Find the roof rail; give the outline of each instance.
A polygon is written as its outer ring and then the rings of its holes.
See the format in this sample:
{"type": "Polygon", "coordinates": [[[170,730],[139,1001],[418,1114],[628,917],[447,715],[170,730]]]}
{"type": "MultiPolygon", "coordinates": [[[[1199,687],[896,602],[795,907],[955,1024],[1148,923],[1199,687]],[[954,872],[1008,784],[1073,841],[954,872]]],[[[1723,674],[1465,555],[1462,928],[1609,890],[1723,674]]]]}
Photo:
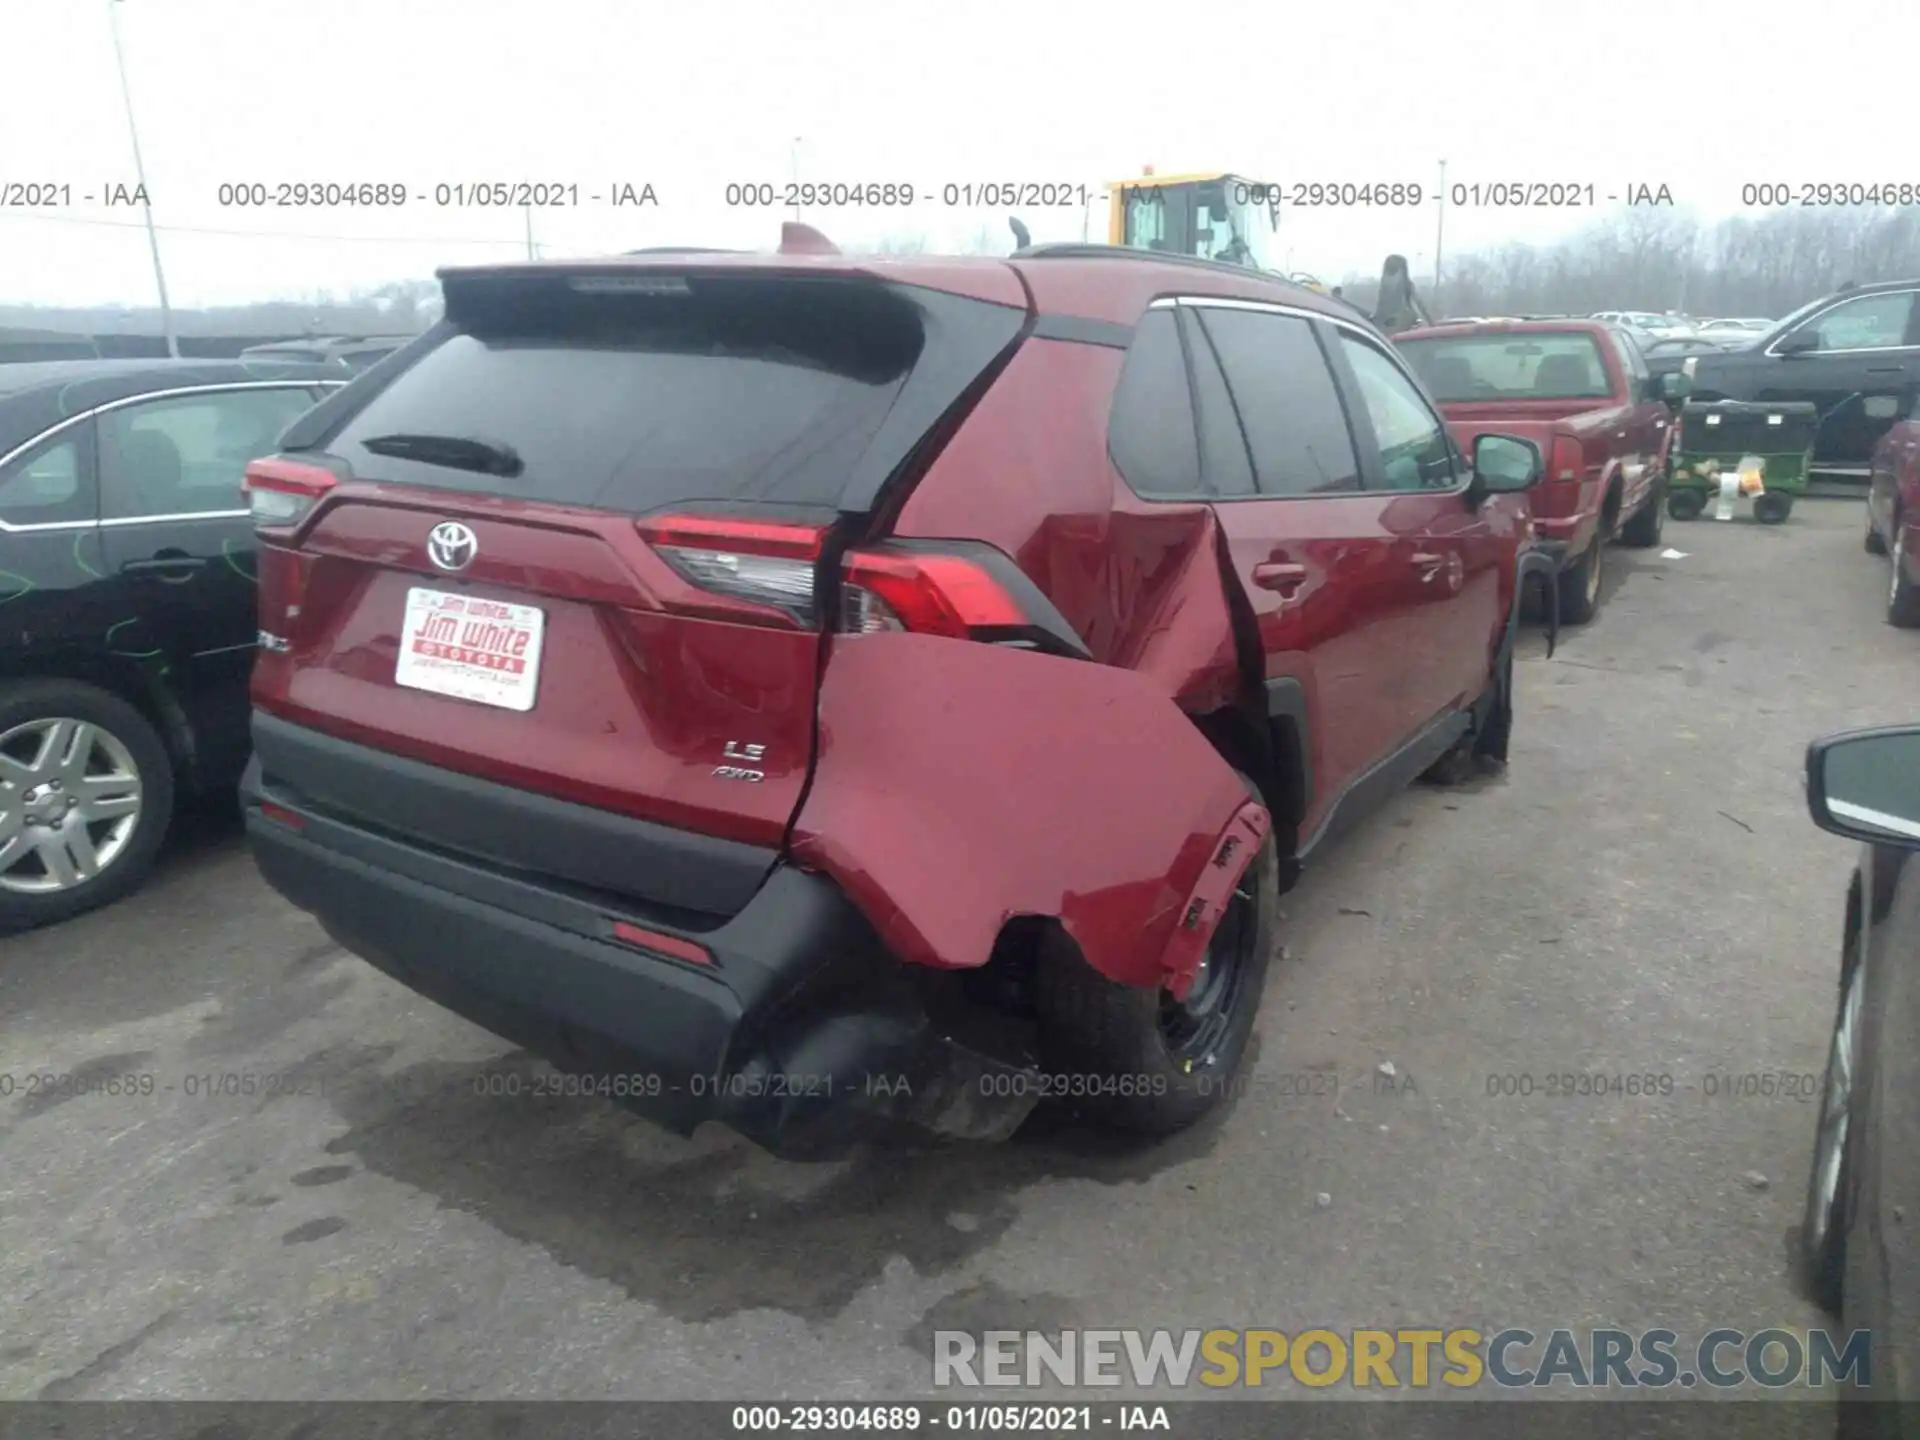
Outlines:
{"type": "Polygon", "coordinates": [[[1174,264],[1247,278],[1258,278],[1304,293],[1318,293],[1278,272],[1264,271],[1237,264],[1176,253],[1086,242],[1055,242],[1026,246],[1011,253],[1009,259],[1120,259],[1174,264]]]}

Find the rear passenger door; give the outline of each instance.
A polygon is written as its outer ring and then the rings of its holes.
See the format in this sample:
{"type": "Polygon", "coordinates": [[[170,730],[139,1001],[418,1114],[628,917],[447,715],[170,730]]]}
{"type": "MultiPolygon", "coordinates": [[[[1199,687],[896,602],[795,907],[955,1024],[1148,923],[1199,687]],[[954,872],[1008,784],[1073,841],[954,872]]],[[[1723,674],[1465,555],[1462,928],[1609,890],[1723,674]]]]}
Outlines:
{"type": "Polygon", "coordinates": [[[1623,432],[1619,443],[1627,483],[1623,499],[1622,517],[1633,514],[1646,490],[1660,475],[1673,412],[1653,391],[1650,369],[1639,347],[1623,329],[1611,329],[1609,335],[1625,371],[1628,411],[1624,424],[1615,428],[1623,432]]]}
{"type": "Polygon", "coordinates": [[[1192,371],[1202,464],[1238,578],[1259,622],[1270,705],[1278,713],[1304,705],[1304,737],[1315,767],[1300,835],[1303,845],[1313,837],[1342,793],[1400,742],[1419,703],[1409,664],[1420,655],[1423,588],[1410,562],[1418,547],[1412,536],[1396,534],[1381,497],[1363,492],[1360,450],[1335,378],[1334,330],[1311,314],[1253,302],[1201,298],[1180,301],[1182,330],[1192,371]]]}
{"type": "Polygon", "coordinates": [[[108,574],[118,576],[132,616],[142,619],[172,688],[188,711],[208,774],[217,777],[241,763],[247,748],[248,686],[257,631],[253,528],[240,489],[247,460],[272,452],[286,425],[316,402],[313,386],[287,384],[196,390],[141,398],[107,407],[96,416],[102,543],[108,574]]]}

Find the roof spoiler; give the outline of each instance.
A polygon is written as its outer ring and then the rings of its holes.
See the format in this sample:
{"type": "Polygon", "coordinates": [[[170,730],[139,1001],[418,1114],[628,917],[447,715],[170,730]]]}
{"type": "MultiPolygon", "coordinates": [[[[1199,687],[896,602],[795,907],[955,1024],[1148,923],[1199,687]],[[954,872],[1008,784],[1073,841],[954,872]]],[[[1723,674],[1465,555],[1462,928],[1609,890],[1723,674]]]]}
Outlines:
{"type": "Polygon", "coordinates": [[[797,221],[783,222],[779,254],[829,254],[836,255],[842,253],[823,233],[813,227],[797,221]]]}

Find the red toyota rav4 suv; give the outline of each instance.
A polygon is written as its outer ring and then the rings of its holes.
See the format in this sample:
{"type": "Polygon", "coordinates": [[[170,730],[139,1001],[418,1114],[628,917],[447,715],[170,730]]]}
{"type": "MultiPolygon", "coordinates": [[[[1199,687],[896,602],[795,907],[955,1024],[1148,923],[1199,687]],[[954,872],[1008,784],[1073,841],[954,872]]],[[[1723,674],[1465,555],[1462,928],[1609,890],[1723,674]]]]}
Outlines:
{"type": "Polygon", "coordinates": [[[244,786],[251,842],[265,877],[352,951],[429,996],[682,1132],[719,1119],[782,1155],[822,1155],[892,1123],[999,1139],[1046,1094],[1064,1094],[1122,1127],[1162,1133],[1195,1121],[1234,1088],[1274,945],[1277,896],[1302,859],[1396,786],[1458,754],[1505,757],[1517,580],[1531,567],[1522,502],[1492,498],[1532,483],[1541,458],[1527,441],[1486,436],[1470,471],[1423,392],[1381,337],[1337,302],[1234,266],[1074,245],[977,260],[686,254],[445,271],[446,320],[321,405],[248,473],[261,547],[254,762],[244,786]]]}

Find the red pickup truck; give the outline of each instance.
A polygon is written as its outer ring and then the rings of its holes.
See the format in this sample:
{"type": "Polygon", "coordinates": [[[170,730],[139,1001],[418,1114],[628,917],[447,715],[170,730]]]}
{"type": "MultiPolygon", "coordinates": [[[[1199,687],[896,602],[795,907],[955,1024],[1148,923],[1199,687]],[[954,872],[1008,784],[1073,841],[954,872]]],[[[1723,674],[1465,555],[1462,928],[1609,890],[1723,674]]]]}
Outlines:
{"type": "Polygon", "coordinates": [[[1495,432],[1532,439],[1547,459],[1546,477],[1529,494],[1538,543],[1556,559],[1560,619],[1576,625],[1591,620],[1599,607],[1605,550],[1612,539],[1637,548],[1659,544],[1663,525],[1666,458],[1673,417],[1670,403],[1683,396],[1686,382],[1680,375],[1653,377],[1630,335],[1600,320],[1549,320],[1444,324],[1403,332],[1393,340],[1433,396],[1461,448],[1470,454],[1476,436],[1495,432]]]}

